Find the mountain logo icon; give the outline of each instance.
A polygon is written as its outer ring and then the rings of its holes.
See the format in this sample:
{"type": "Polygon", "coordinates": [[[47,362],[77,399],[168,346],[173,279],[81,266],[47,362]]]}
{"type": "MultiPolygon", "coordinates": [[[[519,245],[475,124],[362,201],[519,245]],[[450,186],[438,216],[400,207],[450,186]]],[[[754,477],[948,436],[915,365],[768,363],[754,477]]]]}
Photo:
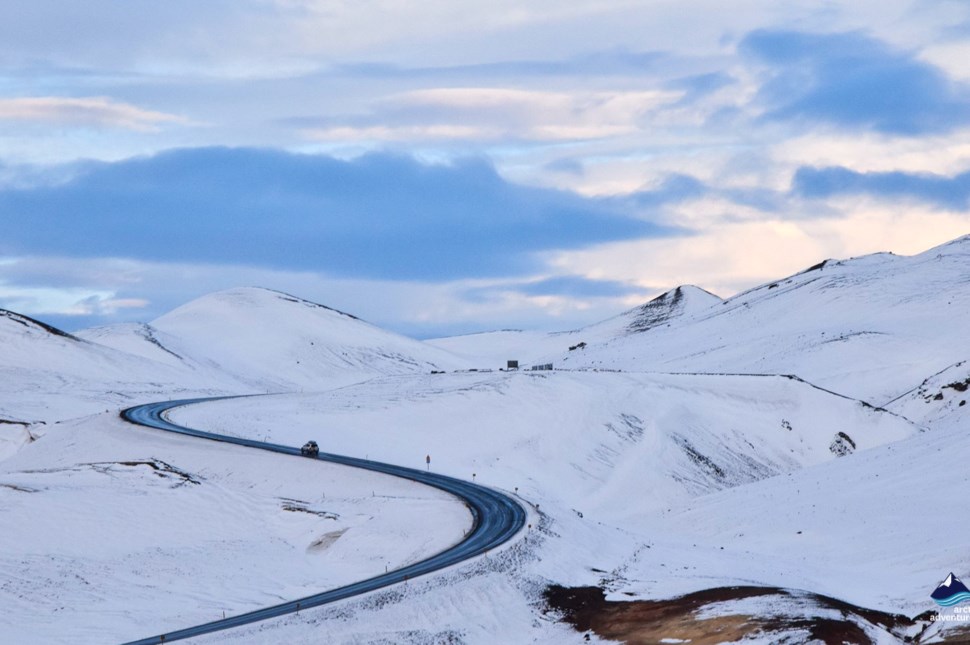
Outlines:
{"type": "Polygon", "coordinates": [[[970,591],[964,583],[951,572],[944,581],[940,583],[930,596],[939,606],[948,607],[964,602],[970,601],[970,591]]]}

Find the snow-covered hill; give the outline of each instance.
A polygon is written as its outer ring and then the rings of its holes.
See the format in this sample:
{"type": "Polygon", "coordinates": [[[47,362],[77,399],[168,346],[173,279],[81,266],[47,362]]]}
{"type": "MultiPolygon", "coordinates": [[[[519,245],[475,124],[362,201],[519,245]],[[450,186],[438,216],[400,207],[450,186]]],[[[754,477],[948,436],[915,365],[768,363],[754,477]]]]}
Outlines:
{"type": "Polygon", "coordinates": [[[0,310],[0,394],[0,428],[0,458],[51,423],[108,409],[181,393],[212,393],[220,391],[220,380],[216,374],[201,378],[171,366],[85,340],[81,337],[68,334],[22,315],[0,310]]]}
{"type": "MultiPolygon", "coordinates": [[[[789,277],[770,282],[722,301],[696,288],[681,287],[619,317],[576,331],[558,334],[530,334],[514,346],[528,364],[552,363],[557,367],[576,369],[616,369],[637,371],[794,374],[832,390],[881,405],[917,387],[926,378],[970,356],[970,338],[961,322],[970,316],[970,235],[915,256],[904,257],[883,253],[841,261],[827,260],[789,277]]],[[[432,341],[459,354],[500,357],[488,347],[509,342],[506,336],[475,335],[432,341]]]]}
{"type": "Polygon", "coordinates": [[[566,366],[672,371],[791,373],[839,392],[881,405],[918,385],[926,377],[970,356],[970,339],[960,322],[970,315],[970,235],[912,257],[879,254],[843,261],[825,261],[803,272],[747,291],[679,324],[655,328],[636,336],[623,336],[587,347],[583,353],[560,354],[557,361],[566,366]]]}
{"type": "Polygon", "coordinates": [[[282,391],[305,388],[320,389],[377,375],[418,373],[459,367],[461,360],[445,351],[378,328],[351,315],[283,293],[259,288],[238,288],[207,295],[182,306],[145,325],[124,325],[80,332],[82,336],[106,345],[165,362],[178,361],[196,371],[208,371],[231,377],[250,391],[282,391]]]}
{"type": "MultiPolygon", "coordinates": [[[[132,428],[116,418],[117,409],[145,401],[203,395],[290,392],[273,396],[221,401],[174,412],[174,418],[211,430],[298,445],[315,438],[323,450],[420,467],[430,454],[432,469],[508,490],[530,507],[532,526],[514,546],[453,570],[326,609],[208,637],[199,642],[288,643],[340,642],[581,643],[585,638],[546,612],[543,591],[548,584],[600,587],[614,600],[656,600],[721,586],[781,587],[794,595],[709,603],[689,616],[696,632],[664,632],[654,640],[682,642],[703,631],[709,618],[768,618],[794,642],[806,641],[805,618],[849,622],[874,642],[897,642],[903,632],[863,609],[836,610],[840,602],[913,616],[934,608],[928,594],[949,571],[970,578],[970,530],[957,511],[970,444],[970,341],[963,324],[970,313],[970,236],[909,258],[882,254],[821,264],[724,300],[686,285],[601,323],[564,333],[492,332],[422,343],[374,327],[346,314],[278,292],[245,287],[205,296],[151,322],[87,330],[72,336],[8,311],[0,316],[0,511],[7,520],[0,546],[0,641],[103,642],[106,633],[133,637],[295,597],[428,554],[457,539],[469,519],[461,508],[429,492],[344,472],[308,470],[316,464],[132,428]],[[471,372],[468,368],[500,368],[507,359],[556,365],[555,372],[471,372]]],[[[763,643],[782,641],[781,632],[758,632],[763,643]]]]}
{"type": "MultiPolygon", "coordinates": [[[[0,644],[50,643],[95,644],[118,643],[220,618],[223,614],[258,608],[347,583],[422,559],[457,542],[472,520],[462,504],[435,489],[375,473],[203,441],[182,441],[164,433],[137,429],[111,412],[59,424],[29,448],[0,464],[0,581],[0,644]]],[[[286,642],[256,638],[250,643],[286,642]]]]}
{"type": "Polygon", "coordinates": [[[508,330],[434,339],[426,341],[430,344],[460,355],[479,365],[494,367],[505,364],[506,359],[520,360],[523,366],[546,362],[562,353],[577,351],[582,355],[588,345],[604,345],[616,339],[645,332],[656,327],[680,324],[722,302],[721,298],[693,285],[684,285],[666,292],[646,303],[604,321],[577,330],[549,333],[520,330],[508,330]]]}
{"type": "Polygon", "coordinates": [[[695,316],[708,310],[716,304],[720,304],[724,301],[719,297],[693,285],[683,285],[669,291],[640,306],[623,313],[602,323],[585,328],[582,332],[596,339],[605,339],[644,332],[662,326],[674,324],[683,324],[695,316]]]}
{"type": "Polygon", "coordinates": [[[191,360],[176,353],[167,346],[173,343],[151,325],[144,323],[121,323],[113,325],[93,328],[78,331],[76,335],[81,338],[111,348],[172,366],[180,367],[186,367],[186,361],[191,360]]]}
{"type": "Polygon", "coordinates": [[[276,441],[295,445],[313,437],[322,450],[421,467],[427,454],[437,471],[482,482],[509,490],[517,487],[525,497],[581,510],[593,519],[610,520],[620,526],[634,526],[638,515],[684,499],[786,473],[910,436],[918,429],[902,418],[786,377],[659,375],[604,373],[520,373],[460,374],[378,379],[326,393],[222,401],[173,411],[171,419],[225,434],[254,438],[266,432],[276,441]]]}
{"type": "Polygon", "coordinates": [[[967,428],[970,423],[970,360],[963,360],[927,378],[916,388],[888,404],[889,409],[913,421],[922,427],[935,430],[947,428],[967,428]]]}
{"type": "Polygon", "coordinates": [[[462,362],[445,351],[375,327],[346,314],[281,293],[263,289],[243,288],[212,294],[189,303],[148,324],[121,324],[68,334],[20,314],[0,310],[0,393],[0,460],[42,434],[54,422],[162,399],[309,389],[324,389],[388,374],[424,373],[436,369],[452,369],[462,362]]]}
{"type": "MultiPolygon", "coordinates": [[[[923,507],[934,523],[946,523],[948,502],[935,493],[953,479],[952,469],[927,476],[912,460],[929,467],[952,466],[966,451],[961,448],[942,462],[934,455],[955,437],[919,432],[902,418],[785,377],[556,373],[447,375],[377,380],[325,394],[248,399],[237,406],[229,401],[177,411],[179,421],[255,437],[276,418],[270,437],[288,444],[313,436],[325,449],[420,466],[427,453],[435,470],[515,492],[544,515],[531,556],[512,565],[497,557],[494,566],[512,568],[504,574],[455,575],[442,587],[431,584],[409,592],[405,607],[393,608],[391,615],[424,625],[416,616],[427,612],[438,630],[462,634],[462,642],[485,643],[497,633],[511,642],[558,642],[529,615],[494,615],[513,598],[521,607],[540,602],[534,593],[547,581],[574,586],[603,585],[615,599],[662,598],[712,587],[746,584],[811,590],[881,610],[915,615],[925,611],[940,568],[959,567],[967,537],[960,531],[926,532],[924,523],[908,520],[908,508],[923,507]],[[487,593],[503,600],[461,603],[454,598],[483,598],[482,579],[491,576],[487,593]]],[[[374,611],[364,605],[349,615],[332,616],[325,624],[340,641],[407,638],[386,625],[386,610],[374,611]]],[[[275,633],[288,642],[313,642],[292,624],[281,624],[275,633]]],[[[805,616],[824,608],[807,606],[799,609],[805,616]]]]}

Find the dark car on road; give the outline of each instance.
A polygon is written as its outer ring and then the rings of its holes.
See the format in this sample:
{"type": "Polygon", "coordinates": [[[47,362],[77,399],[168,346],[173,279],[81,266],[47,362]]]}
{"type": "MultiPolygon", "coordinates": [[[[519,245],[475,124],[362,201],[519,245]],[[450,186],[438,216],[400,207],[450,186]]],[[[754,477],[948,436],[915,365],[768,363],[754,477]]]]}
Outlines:
{"type": "Polygon", "coordinates": [[[301,455],[308,457],[317,457],[319,454],[319,448],[316,442],[311,440],[309,441],[301,447],[301,455]]]}

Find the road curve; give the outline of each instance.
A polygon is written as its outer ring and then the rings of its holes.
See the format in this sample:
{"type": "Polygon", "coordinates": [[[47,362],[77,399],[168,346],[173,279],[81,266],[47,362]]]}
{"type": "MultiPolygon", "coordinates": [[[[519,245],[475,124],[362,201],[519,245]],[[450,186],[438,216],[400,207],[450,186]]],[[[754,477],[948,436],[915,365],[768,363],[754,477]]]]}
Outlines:
{"type": "MultiPolygon", "coordinates": [[[[323,461],[359,468],[412,480],[450,493],[465,502],[473,516],[473,527],[461,542],[424,560],[381,575],[317,594],[223,619],[129,642],[124,645],[148,645],[175,641],[244,625],[323,605],[369,592],[448,567],[477,556],[508,541],[525,526],[526,512],[520,504],[508,496],[494,490],[452,477],[385,463],[321,452],[317,458],[323,461]]],[[[198,403],[236,397],[214,397],[189,399],[152,403],[129,408],[121,412],[122,418],[135,424],[201,438],[302,457],[299,448],[221,435],[177,425],[166,418],[166,413],[174,408],[198,403]]]]}

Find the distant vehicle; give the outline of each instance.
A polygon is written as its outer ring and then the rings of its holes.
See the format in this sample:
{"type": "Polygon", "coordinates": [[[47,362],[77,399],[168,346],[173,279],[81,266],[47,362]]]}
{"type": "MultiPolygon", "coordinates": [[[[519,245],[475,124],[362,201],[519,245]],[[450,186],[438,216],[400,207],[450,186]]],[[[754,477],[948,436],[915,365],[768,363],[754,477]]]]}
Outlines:
{"type": "Polygon", "coordinates": [[[308,457],[317,457],[319,454],[319,448],[317,442],[313,440],[309,441],[301,447],[301,455],[308,457]]]}

